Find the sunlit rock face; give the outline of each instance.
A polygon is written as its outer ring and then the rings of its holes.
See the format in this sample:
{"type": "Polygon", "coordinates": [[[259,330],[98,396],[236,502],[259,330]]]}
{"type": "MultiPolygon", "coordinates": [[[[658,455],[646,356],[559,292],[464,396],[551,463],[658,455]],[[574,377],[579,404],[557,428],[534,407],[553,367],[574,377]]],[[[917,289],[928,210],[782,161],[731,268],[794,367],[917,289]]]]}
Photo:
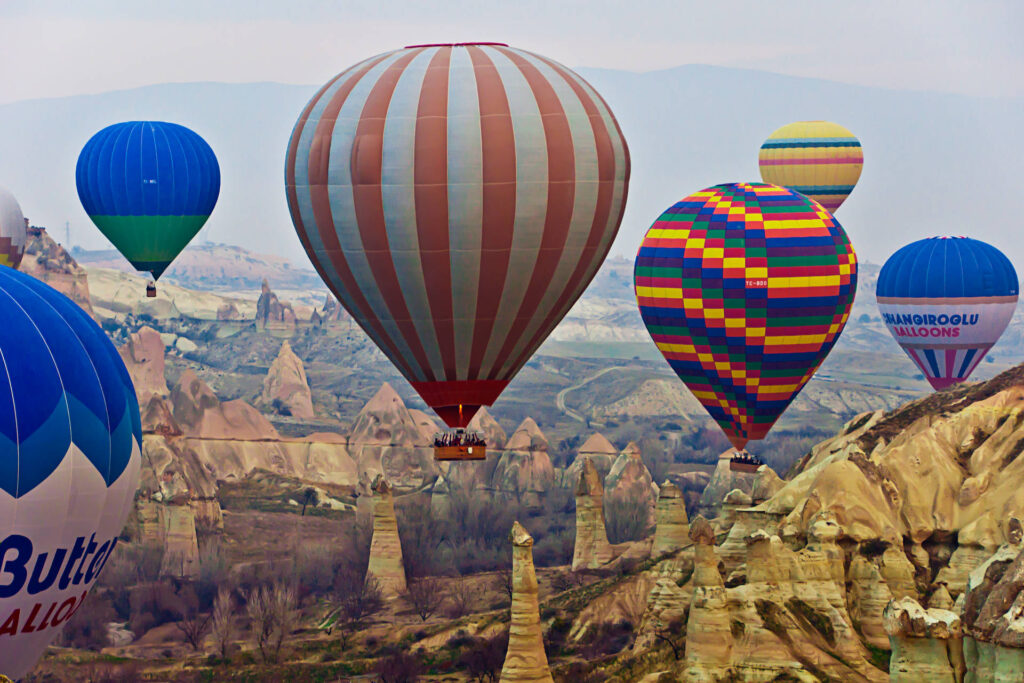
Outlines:
{"type": "Polygon", "coordinates": [[[500,678],[501,683],[553,683],[544,648],[538,601],[538,585],[532,554],[533,539],[519,522],[515,522],[509,536],[513,550],[513,570],[512,583],[513,587],[508,647],[500,678]]]}
{"type": "Polygon", "coordinates": [[[606,478],[619,452],[612,443],[600,433],[594,433],[580,447],[574,460],[563,474],[563,485],[567,487],[576,486],[583,468],[583,463],[588,459],[592,461],[602,482],[606,478]]]}
{"type": "Polygon", "coordinates": [[[689,523],[684,498],[679,488],[669,481],[665,481],[659,488],[659,495],[656,507],[656,524],[651,553],[651,557],[658,557],[663,554],[676,551],[689,544],[689,523]]]}
{"type": "Polygon", "coordinates": [[[640,448],[631,441],[617,457],[605,480],[605,495],[606,505],[631,505],[642,511],[645,528],[653,530],[655,522],[655,511],[658,494],[658,489],[641,457],[640,448]]]}

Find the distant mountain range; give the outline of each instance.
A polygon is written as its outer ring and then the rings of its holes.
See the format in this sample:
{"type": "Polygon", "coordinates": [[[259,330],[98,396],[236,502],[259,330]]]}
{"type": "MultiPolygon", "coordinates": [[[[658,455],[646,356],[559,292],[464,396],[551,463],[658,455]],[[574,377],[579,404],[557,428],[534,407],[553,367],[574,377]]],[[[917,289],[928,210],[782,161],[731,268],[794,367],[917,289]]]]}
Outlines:
{"type": "MultiPolygon", "coordinates": [[[[758,180],[757,150],[764,138],[780,125],[796,119],[828,118],[846,124],[863,142],[866,162],[860,184],[838,213],[862,258],[878,263],[904,242],[932,234],[969,234],[995,243],[1017,261],[1024,259],[1024,242],[1010,238],[1017,225],[1018,163],[1024,155],[1024,131],[1019,124],[1022,98],[985,98],[880,89],[746,70],[706,66],[686,66],[644,74],[602,69],[580,69],[608,101],[620,121],[632,152],[633,172],[625,223],[612,253],[631,257],[646,227],[667,206],[691,192],[719,182],[758,180]]],[[[167,84],[87,96],[27,101],[0,106],[0,183],[13,191],[35,224],[47,226],[63,242],[65,220],[71,223],[71,243],[95,249],[108,247],[82,211],[75,191],[74,170],[79,149],[94,132],[114,121],[143,118],[172,120],[192,127],[211,143],[221,162],[223,181],[220,203],[196,244],[209,240],[276,254],[303,266],[307,263],[288,216],[281,179],[285,149],[295,119],[316,87],[270,83],[185,83],[167,84]]]]}

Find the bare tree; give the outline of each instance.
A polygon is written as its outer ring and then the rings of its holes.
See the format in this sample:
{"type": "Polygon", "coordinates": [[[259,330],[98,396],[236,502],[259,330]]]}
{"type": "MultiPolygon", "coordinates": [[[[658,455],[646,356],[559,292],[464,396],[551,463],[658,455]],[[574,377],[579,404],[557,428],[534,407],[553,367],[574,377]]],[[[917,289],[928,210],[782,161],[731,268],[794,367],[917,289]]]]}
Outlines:
{"type": "Polygon", "coordinates": [[[204,638],[210,626],[212,615],[200,613],[198,597],[192,588],[184,586],[177,592],[180,603],[178,610],[181,619],[175,623],[176,628],[181,632],[193,651],[199,651],[202,647],[204,638]]]}
{"type": "Polygon", "coordinates": [[[278,582],[273,587],[271,599],[274,618],[274,630],[271,642],[273,647],[274,661],[278,661],[280,657],[280,652],[285,641],[295,630],[298,626],[299,616],[295,590],[291,587],[282,582],[278,582]]]}
{"type": "Polygon", "coordinates": [[[657,627],[653,633],[655,638],[667,644],[672,649],[674,660],[679,660],[685,650],[686,635],[684,622],[679,618],[671,620],[668,624],[662,624],[657,627]]]}
{"type": "Polygon", "coordinates": [[[234,603],[229,589],[221,588],[214,602],[211,620],[211,628],[213,637],[222,657],[227,657],[230,644],[234,637],[234,603]]]}
{"type": "Polygon", "coordinates": [[[247,605],[247,611],[252,623],[253,636],[264,663],[278,661],[283,644],[297,626],[298,612],[294,589],[280,581],[270,585],[259,586],[250,593],[247,605]]]}
{"type": "Polygon", "coordinates": [[[448,595],[451,607],[449,616],[453,618],[460,618],[472,612],[476,607],[479,597],[477,588],[465,577],[458,577],[449,584],[448,595]]]}
{"type": "Polygon", "coordinates": [[[435,577],[425,577],[414,581],[408,587],[404,595],[405,598],[413,608],[414,611],[424,622],[436,613],[444,601],[445,597],[441,581],[435,577]]]}
{"type": "Polygon", "coordinates": [[[273,612],[272,589],[268,586],[258,586],[249,593],[246,608],[247,612],[252,624],[252,634],[258,649],[264,662],[269,662],[270,644],[274,631],[274,617],[273,612]]]}
{"type": "Polygon", "coordinates": [[[513,571],[511,567],[507,566],[496,572],[496,582],[497,580],[499,590],[503,590],[507,596],[510,603],[512,601],[514,589],[513,586],[513,571]]]}

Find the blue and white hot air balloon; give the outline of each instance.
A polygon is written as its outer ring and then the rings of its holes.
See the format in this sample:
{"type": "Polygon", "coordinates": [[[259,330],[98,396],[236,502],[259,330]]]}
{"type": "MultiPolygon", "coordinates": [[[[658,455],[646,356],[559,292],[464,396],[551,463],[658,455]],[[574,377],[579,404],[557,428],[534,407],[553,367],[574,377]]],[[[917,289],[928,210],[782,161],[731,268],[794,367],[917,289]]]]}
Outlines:
{"type": "Polygon", "coordinates": [[[884,321],[898,343],[919,367],[933,388],[940,390],[966,379],[1001,335],[1012,317],[1018,300],[1019,282],[1013,265],[1003,253],[987,243],[967,237],[934,237],[913,242],[894,253],[881,268],[876,289],[877,302],[884,321]]]}
{"type": "Polygon", "coordinates": [[[0,525],[0,673],[17,680],[30,671],[60,628],[76,612],[112,553],[130,511],[139,479],[141,452],[141,424],[138,404],[130,377],[114,346],[95,322],[68,298],[28,275],[0,266],[0,525]]]}

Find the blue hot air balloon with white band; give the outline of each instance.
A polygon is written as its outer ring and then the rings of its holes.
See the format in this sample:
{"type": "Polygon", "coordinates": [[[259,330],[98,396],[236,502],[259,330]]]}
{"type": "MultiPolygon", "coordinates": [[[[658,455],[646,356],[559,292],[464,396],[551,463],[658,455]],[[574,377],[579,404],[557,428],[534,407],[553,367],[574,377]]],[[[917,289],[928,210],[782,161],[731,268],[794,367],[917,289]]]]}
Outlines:
{"type": "Polygon", "coordinates": [[[28,673],[56,635],[81,604],[109,558],[131,510],[139,480],[141,453],[141,423],[138,404],[130,377],[116,349],[97,324],[71,300],[31,276],[0,266],[0,411],[0,673],[17,680],[28,673]]]}
{"type": "Polygon", "coordinates": [[[934,237],[914,242],[898,250],[884,264],[879,275],[876,290],[877,303],[884,321],[898,343],[917,365],[934,388],[938,390],[966,380],[977,365],[1002,334],[1014,313],[1019,293],[1019,282],[1013,265],[1001,251],[982,241],[966,237],[934,237]]]}

